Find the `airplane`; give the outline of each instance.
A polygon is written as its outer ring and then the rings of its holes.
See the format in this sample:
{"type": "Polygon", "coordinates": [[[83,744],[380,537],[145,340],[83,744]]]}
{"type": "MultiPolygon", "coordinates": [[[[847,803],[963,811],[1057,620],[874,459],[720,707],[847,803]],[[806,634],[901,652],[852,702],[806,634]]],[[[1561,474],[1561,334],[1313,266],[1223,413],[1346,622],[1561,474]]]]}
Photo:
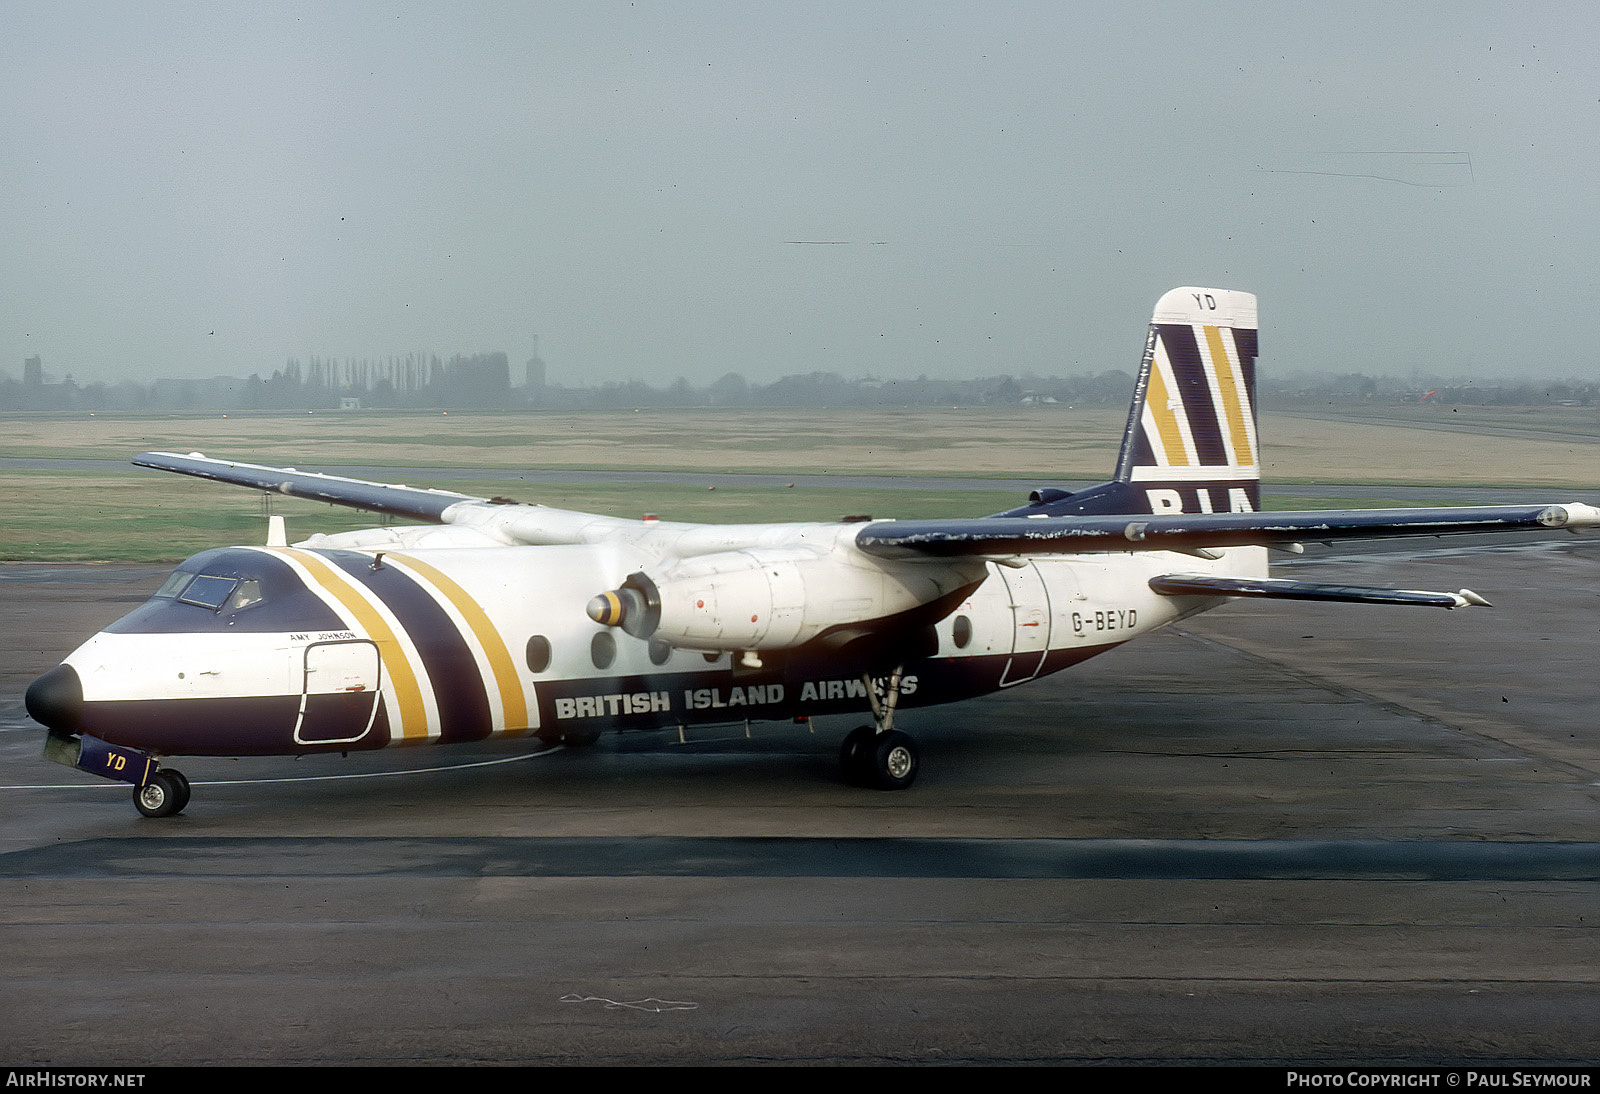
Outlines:
{"type": "Polygon", "coordinates": [[[46,729],[47,758],[132,785],[135,806],[146,817],[174,816],[190,803],[190,783],[166,758],[179,755],[297,755],[519,737],[578,746],[607,731],[863,713],[872,719],[842,739],[840,769],[847,782],[890,790],[911,787],[921,764],[915,739],[894,727],[899,709],[950,703],[1031,682],[1238,597],[1460,608],[1488,603],[1475,593],[1372,588],[1270,577],[1268,550],[1301,551],[1305,542],[1600,527],[1600,508],[1580,503],[1262,513],[1256,416],[1257,298],[1248,292],[1186,287],[1163,294],[1155,307],[1113,478],[1076,492],[1044,486],[1018,507],[980,518],[715,525],[621,518],[177,453],[142,453],[134,465],[428,522],[287,540],[281,517],[271,517],[266,545],[209,549],[182,562],[148,601],[91,638],[26,689],[27,712],[46,729]]]}

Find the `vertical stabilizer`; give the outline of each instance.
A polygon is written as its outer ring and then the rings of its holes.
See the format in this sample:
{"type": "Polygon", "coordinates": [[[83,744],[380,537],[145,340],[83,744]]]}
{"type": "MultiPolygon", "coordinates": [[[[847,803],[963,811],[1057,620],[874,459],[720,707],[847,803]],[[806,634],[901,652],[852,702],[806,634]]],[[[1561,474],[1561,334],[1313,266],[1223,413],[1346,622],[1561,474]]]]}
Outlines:
{"type": "Polygon", "coordinates": [[[1227,290],[1185,287],[1164,294],[1155,308],[1115,475],[1133,498],[1142,498],[1150,513],[1259,511],[1260,470],[1255,407],[1255,365],[1257,354],[1257,306],[1254,294],[1227,290]]]}

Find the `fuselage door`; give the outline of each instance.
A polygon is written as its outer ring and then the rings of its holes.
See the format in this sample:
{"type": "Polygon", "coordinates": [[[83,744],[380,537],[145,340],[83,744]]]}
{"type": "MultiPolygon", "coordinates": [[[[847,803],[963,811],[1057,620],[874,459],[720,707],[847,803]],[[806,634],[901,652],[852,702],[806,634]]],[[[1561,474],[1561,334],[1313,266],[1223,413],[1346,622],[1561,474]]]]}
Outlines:
{"type": "Polygon", "coordinates": [[[315,643],[306,647],[303,695],[293,740],[301,744],[330,744],[349,743],[359,740],[369,732],[375,718],[380,682],[380,659],[376,645],[368,640],[315,643]]]}
{"type": "Polygon", "coordinates": [[[1028,560],[1022,567],[996,566],[1006,586],[1010,600],[1014,626],[1012,655],[1000,679],[1000,687],[1012,686],[1035,678],[1042,668],[1048,648],[1051,625],[1050,599],[1043,579],[1033,562],[1028,560]]]}

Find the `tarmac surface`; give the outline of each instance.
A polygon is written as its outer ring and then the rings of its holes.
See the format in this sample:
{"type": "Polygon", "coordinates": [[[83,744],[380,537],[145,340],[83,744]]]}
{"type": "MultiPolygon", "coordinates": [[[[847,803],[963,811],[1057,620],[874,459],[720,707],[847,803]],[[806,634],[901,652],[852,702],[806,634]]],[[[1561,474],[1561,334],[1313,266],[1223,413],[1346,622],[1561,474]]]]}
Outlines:
{"type": "Polygon", "coordinates": [[[1310,579],[1481,592],[1498,606],[1458,611],[1239,602],[1040,682],[975,701],[902,716],[924,748],[918,785],[902,794],[852,789],[836,773],[837,742],[858,718],[697,733],[612,736],[585,750],[496,745],[307,759],[180,759],[195,796],[183,817],[149,822],[135,813],[127,789],[48,763],[19,698],[29,680],[153,591],[162,572],[135,566],[0,565],[0,1060],[8,1064],[866,1062],[1592,1063],[1600,1053],[1600,539],[1568,537],[1505,549],[1405,547],[1300,560],[1280,572],[1310,579]]]}

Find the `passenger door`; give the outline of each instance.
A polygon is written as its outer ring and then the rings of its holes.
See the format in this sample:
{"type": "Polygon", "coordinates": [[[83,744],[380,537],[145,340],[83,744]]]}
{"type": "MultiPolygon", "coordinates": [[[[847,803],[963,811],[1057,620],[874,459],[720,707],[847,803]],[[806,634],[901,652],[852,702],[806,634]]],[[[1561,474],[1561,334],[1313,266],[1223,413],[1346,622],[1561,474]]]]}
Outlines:
{"type": "Polygon", "coordinates": [[[1021,567],[995,566],[1004,581],[1010,599],[1013,618],[1013,645],[1011,657],[1000,679],[1000,687],[1008,687],[1033,679],[1041,671],[1048,649],[1051,625],[1050,599],[1044,581],[1031,559],[1021,567]]]}
{"type": "Polygon", "coordinates": [[[315,643],[306,647],[303,692],[294,740],[302,744],[335,744],[356,742],[368,733],[374,721],[380,682],[381,662],[376,645],[368,640],[315,643]]]}

